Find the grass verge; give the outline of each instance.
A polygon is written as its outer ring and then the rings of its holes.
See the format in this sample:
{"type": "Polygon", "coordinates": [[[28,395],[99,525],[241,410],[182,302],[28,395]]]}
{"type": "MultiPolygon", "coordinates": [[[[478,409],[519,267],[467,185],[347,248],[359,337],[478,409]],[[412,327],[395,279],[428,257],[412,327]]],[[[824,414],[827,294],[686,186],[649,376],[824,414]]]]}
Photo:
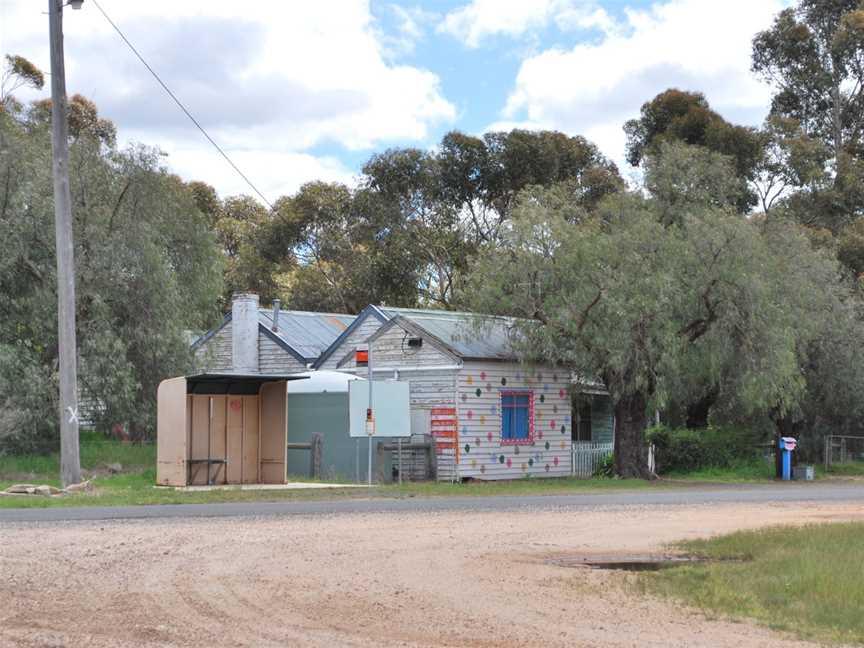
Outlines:
{"type": "Polygon", "coordinates": [[[670,472],[663,477],[676,480],[734,483],[739,482],[753,482],[774,480],[774,464],[761,458],[756,458],[750,461],[742,461],[728,467],[707,467],[693,471],[685,472],[670,472]]]}
{"type": "MultiPolygon", "coordinates": [[[[293,490],[247,490],[181,491],[155,487],[155,473],[152,468],[139,473],[114,475],[94,478],[94,492],[52,498],[35,496],[0,497],[0,508],[37,508],[79,506],[110,506],[131,505],[306,500],[362,498],[447,497],[542,495],[570,494],[651,488],[652,483],[641,480],[580,480],[567,478],[547,479],[526,479],[506,482],[454,484],[427,482],[374,486],[370,488],[344,488],[293,490]]],[[[34,479],[33,483],[56,483],[56,479],[34,479]]],[[[3,481],[0,475],[0,489],[7,487],[12,481],[3,481]]]]}
{"type": "MultiPolygon", "coordinates": [[[[370,489],[357,488],[277,491],[251,491],[225,490],[202,492],[187,492],[155,487],[155,445],[127,445],[93,432],[81,432],[81,462],[83,471],[94,475],[92,479],[95,488],[93,492],[53,498],[34,496],[0,497],[0,508],[39,508],[65,506],[97,506],[299,500],[383,497],[388,498],[511,495],[547,495],[640,489],[653,486],[642,480],[597,479],[581,480],[568,478],[546,479],[527,479],[498,482],[475,482],[460,484],[426,482],[376,486],[370,489]],[[105,465],[120,463],[124,472],[118,474],[106,474],[105,465]]],[[[19,482],[59,486],[59,455],[53,454],[48,456],[26,456],[0,457],[0,490],[19,482]]]]}
{"type": "Polygon", "coordinates": [[[803,638],[832,642],[858,644],[864,642],[864,544],[864,523],[838,523],[797,528],[779,527],[757,531],[740,532],[713,539],[684,542],[678,546],[684,551],[719,561],[698,565],[689,565],[640,575],[637,586],[644,591],[669,597],[704,610],[738,618],[751,618],[774,629],[791,632],[803,638]]]}

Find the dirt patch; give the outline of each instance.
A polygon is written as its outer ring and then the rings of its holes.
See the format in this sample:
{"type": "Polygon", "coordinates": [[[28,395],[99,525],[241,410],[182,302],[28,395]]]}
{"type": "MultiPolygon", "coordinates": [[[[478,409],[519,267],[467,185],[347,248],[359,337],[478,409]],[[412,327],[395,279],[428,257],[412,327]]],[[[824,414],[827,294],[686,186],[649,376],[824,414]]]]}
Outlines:
{"type": "Polygon", "coordinates": [[[429,513],[142,521],[5,525],[0,531],[0,646],[477,646],[695,646],[809,646],[755,625],[707,618],[664,601],[636,596],[625,584],[634,575],[618,572],[567,569],[547,562],[555,556],[657,554],[667,542],[780,523],[864,519],[864,509],[858,505],[792,504],[612,508],[604,510],[546,510],[499,513],[429,513]]]}

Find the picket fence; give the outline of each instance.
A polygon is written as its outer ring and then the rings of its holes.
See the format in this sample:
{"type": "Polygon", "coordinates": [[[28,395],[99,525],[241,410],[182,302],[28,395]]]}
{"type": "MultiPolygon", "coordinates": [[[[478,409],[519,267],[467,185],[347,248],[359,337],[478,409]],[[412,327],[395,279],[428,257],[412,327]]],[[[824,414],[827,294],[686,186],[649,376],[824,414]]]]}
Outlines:
{"type": "Polygon", "coordinates": [[[571,474],[579,478],[590,478],[605,458],[613,452],[613,442],[603,443],[582,441],[572,442],[571,453],[571,474]]]}

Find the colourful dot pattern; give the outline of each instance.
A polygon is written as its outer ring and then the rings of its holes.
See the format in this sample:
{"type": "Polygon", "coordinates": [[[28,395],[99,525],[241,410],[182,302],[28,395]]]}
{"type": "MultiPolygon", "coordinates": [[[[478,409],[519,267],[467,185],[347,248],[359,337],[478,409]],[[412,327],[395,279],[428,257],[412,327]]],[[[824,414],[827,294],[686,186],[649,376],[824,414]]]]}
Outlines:
{"type": "Polygon", "coordinates": [[[549,473],[568,474],[570,463],[570,404],[567,373],[550,373],[528,366],[501,365],[501,368],[488,368],[472,371],[466,367],[458,379],[458,395],[461,444],[460,472],[462,476],[483,475],[489,478],[510,478],[549,473]],[[534,404],[533,442],[525,444],[503,444],[501,438],[500,393],[509,390],[527,390],[532,392],[534,404]]]}

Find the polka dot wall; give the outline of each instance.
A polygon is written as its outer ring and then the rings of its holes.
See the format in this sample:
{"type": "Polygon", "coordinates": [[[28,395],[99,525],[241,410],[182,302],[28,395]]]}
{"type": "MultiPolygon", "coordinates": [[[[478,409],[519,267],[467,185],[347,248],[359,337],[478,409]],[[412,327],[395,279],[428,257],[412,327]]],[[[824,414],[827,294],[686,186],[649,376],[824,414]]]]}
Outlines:
{"type": "Polygon", "coordinates": [[[570,402],[568,376],[566,372],[551,370],[547,367],[534,367],[510,363],[466,363],[457,378],[457,406],[460,436],[460,476],[488,479],[505,479],[532,476],[561,476],[570,474],[570,402]],[[529,395],[533,402],[533,424],[531,428],[531,438],[515,443],[504,443],[501,437],[501,395],[508,392],[516,392],[529,395]]]}

